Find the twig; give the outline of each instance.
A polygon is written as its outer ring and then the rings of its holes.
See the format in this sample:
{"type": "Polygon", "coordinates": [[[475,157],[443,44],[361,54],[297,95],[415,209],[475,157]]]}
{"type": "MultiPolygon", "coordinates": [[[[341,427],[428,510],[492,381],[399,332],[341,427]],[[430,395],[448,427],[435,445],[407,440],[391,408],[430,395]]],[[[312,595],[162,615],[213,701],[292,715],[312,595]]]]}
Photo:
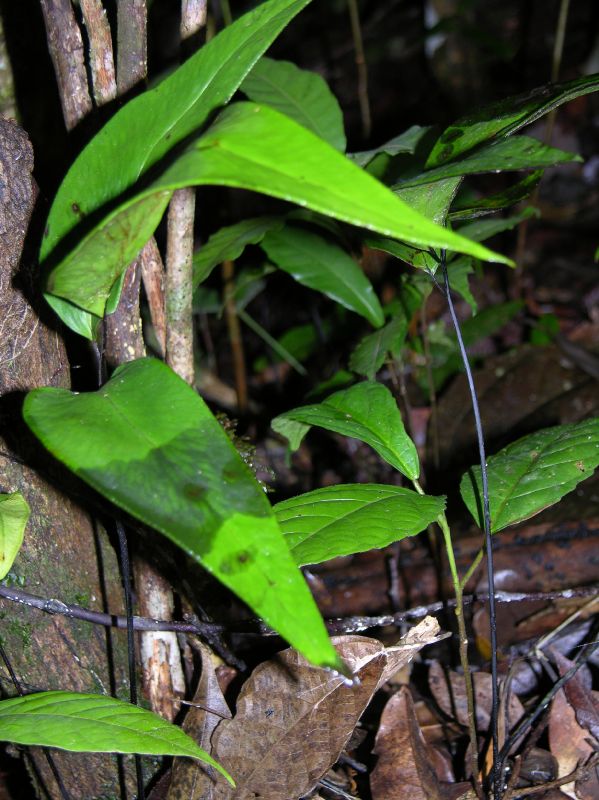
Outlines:
{"type": "Polygon", "coordinates": [[[66,127],[70,132],[92,109],[92,103],[88,87],[84,58],[84,48],[81,32],[76,21],[71,0],[40,0],[45,23],[48,45],[55,72],[66,127]]]}
{"type": "Polygon", "coordinates": [[[232,261],[224,261],[222,265],[222,273],[224,285],[224,303],[226,319],[233,360],[235,385],[237,396],[238,409],[242,414],[248,409],[248,397],[245,360],[241,331],[235,301],[234,272],[234,265],[232,261]]]}
{"type": "Polygon", "coordinates": [[[101,0],[80,0],[80,6],[87,33],[89,44],[89,61],[94,99],[97,106],[103,105],[116,97],[117,91],[112,42],[110,27],[101,0]]]}
{"type": "Polygon", "coordinates": [[[368,88],[368,71],[364,48],[357,0],[347,0],[350,18],[355,55],[355,59],[358,75],[358,96],[360,108],[362,127],[362,133],[365,140],[369,138],[372,124],[370,104],[368,88]]]}
{"type": "MultiPolygon", "coordinates": [[[[61,615],[104,626],[124,629],[128,626],[126,617],[92,610],[76,604],[68,604],[56,599],[37,596],[18,588],[0,585],[0,597],[52,614],[61,615]]],[[[415,607],[389,615],[357,616],[327,620],[327,628],[330,633],[353,633],[377,627],[396,625],[455,607],[455,598],[415,607]]],[[[227,631],[269,633],[267,627],[259,621],[248,620],[233,627],[217,623],[164,620],[134,615],[132,619],[133,629],[139,631],[171,631],[196,634],[205,638],[227,631]]],[[[590,596],[599,594],[598,585],[551,592],[521,593],[495,592],[496,603],[506,604],[511,603],[548,601],[590,596]]],[[[488,593],[462,596],[464,606],[488,601],[488,593]]]]}
{"type": "Polygon", "coordinates": [[[524,788],[518,788],[513,790],[518,798],[532,795],[548,791],[552,789],[557,788],[565,784],[576,781],[586,775],[589,771],[597,766],[599,758],[595,753],[586,763],[579,766],[573,771],[570,774],[543,784],[524,788]]]}
{"type": "Polygon", "coordinates": [[[195,190],[191,188],[176,190],[171,200],[168,213],[165,298],[166,310],[166,361],[173,370],[189,384],[193,384],[194,374],[193,352],[192,279],[193,236],[195,203],[195,190]]]}
{"type": "Polygon", "coordinates": [[[477,395],[471,370],[459,323],[451,297],[451,290],[446,262],[446,253],[442,250],[441,261],[447,302],[454,327],[469,387],[478,443],[481,470],[483,514],[488,581],[491,657],[492,693],[491,728],[493,743],[493,792],[494,800],[500,800],[501,796],[499,761],[498,717],[499,703],[497,668],[497,638],[494,581],[493,557],[487,469],[484,438],[477,395]]]}
{"type": "Polygon", "coordinates": [[[144,247],[139,256],[142,278],[153,328],[162,356],[166,354],[166,328],[164,286],[164,268],[161,255],[153,236],[144,247]]]}
{"type": "MultiPolygon", "coordinates": [[[[119,544],[121,567],[121,572],[123,580],[126,612],[127,628],[128,658],[129,689],[131,705],[138,705],[136,668],[134,632],[132,618],[131,578],[129,556],[127,539],[124,527],[120,521],[116,521],[116,528],[119,544]]],[[[140,755],[136,753],[135,760],[137,791],[138,800],[144,800],[145,794],[142,764],[140,755]]]]}

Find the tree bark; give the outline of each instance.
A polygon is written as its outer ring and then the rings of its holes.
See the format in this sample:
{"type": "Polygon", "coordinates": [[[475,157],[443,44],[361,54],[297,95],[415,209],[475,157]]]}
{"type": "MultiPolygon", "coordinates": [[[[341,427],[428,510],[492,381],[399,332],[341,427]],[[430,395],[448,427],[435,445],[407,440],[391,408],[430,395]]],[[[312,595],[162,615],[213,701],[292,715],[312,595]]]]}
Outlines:
{"type": "MultiPolygon", "coordinates": [[[[21,550],[5,582],[13,582],[44,596],[68,602],[84,601],[99,610],[121,613],[123,608],[120,576],[115,555],[104,531],[95,526],[87,513],[58,488],[65,480],[71,489],[78,485],[47,456],[21,420],[21,406],[24,392],[40,386],[69,387],[69,370],[64,345],[58,333],[46,323],[44,303],[34,284],[38,279],[27,266],[29,258],[20,259],[37,191],[31,175],[34,154],[26,135],[13,121],[0,120],[0,383],[0,416],[3,436],[0,440],[0,492],[21,491],[32,509],[21,550]]],[[[109,631],[60,616],[50,616],[22,605],[0,599],[1,634],[3,646],[25,691],[55,689],[126,695],[127,685],[125,631],[109,631]]],[[[64,784],[73,800],[120,796],[122,781],[115,756],[52,752],[64,784]]],[[[44,786],[51,799],[62,797],[41,749],[30,749],[28,762],[33,779],[44,786]]],[[[2,664],[0,678],[3,695],[13,695],[17,692],[2,664]]]]}

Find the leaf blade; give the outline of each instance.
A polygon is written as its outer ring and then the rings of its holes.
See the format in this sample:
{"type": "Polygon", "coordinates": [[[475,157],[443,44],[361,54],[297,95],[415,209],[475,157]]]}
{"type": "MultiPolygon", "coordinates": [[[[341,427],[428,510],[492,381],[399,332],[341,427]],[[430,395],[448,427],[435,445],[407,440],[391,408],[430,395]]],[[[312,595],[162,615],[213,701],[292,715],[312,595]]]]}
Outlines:
{"type": "MultiPolygon", "coordinates": [[[[590,476],[599,463],[599,417],[578,423],[556,426],[521,438],[488,459],[488,471],[492,533],[497,532],[508,526],[529,518],[557,502],[580,482],[590,476]]],[[[480,468],[473,468],[462,477],[460,489],[463,498],[475,521],[481,523],[480,505],[478,499],[481,495],[480,468]]]]}
{"type": "Polygon", "coordinates": [[[283,231],[270,231],[262,241],[261,245],[270,260],[300,283],[310,288],[321,292],[336,302],[367,319],[374,327],[380,327],[384,321],[384,315],[378,299],[370,282],[353,258],[339,246],[312,232],[287,226],[283,231]]]}
{"type": "Polygon", "coordinates": [[[138,753],[148,755],[173,755],[194,758],[214,767],[234,786],[233,780],[226,770],[179,728],[151,712],[109,696],[58,691],[50,691],[21,696],[0,701],[0,739],[26,745],[52,747],[79,752],[138,753]]]}
{"type": "Polygon", "coordinates": [[[389,464],[413,481],[419,477],[419,462],[415,446],[405,431],[398,407],[390,391],[382,384],[370,381],[364,381],[347,389],[334,393],[321,403],[297,408],[287,412],[274,419],[271,424],[274,430],[284,435],[292,422],[292,430],[300,440],[307,430],[302,427],[315,425],[340,434],[358,439],[369,445],[389,464]]]}
{"type": "Polygon", "coordinates": [[[78,396],[61,389],[39,389],[29,393],[24,404],[24,419],[43,444],[73,471],[116,504],[163,533],[225,584],[315,663],[331,664],[335,656],[323,623],[301,574],[292,560],[264,492],[203,400],[162,362],[152,359],[142,359],[122,365],[99,391],[78,396]]]}
{"type": "Polygon", "coordinates": [[[424,496],[405,488],[374,484],[332,485],[278,503],[274,507],[275,514],[298,566],[320,563],[333,558],[385,547],[392,543],[421,532],[444,511],[444,498],[424,496]]]}
{"type": "Polygon", "coordinates": [[[255,103],[263,103],[279,111],[310,130],[341,152],[345,152],[346,140],[341,109],[337,100],[323,78],[317,73],[301,69],[291,62],[276,60],[263,56],[254,66],[239,88],[255,103]]]}
{"type": "Polygon", "coordinates": [[[0,581],[8,574],[21,547],[30,514],[30,507],[20,491],[12,493],[0,494],[0,581]]]}

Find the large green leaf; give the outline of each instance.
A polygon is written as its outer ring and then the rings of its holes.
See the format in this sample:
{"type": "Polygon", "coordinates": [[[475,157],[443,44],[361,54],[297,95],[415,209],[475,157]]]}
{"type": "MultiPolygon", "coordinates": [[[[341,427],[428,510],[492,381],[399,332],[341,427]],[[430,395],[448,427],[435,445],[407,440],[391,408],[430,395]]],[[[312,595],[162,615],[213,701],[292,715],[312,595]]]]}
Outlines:
{"type": "Polygon", "coordinates": [[[593,74],[559,84],[549,84],[518,96],[506,99],[482,109],[455,122],[446,129],[435,144],[428,158],[427,167],[431,168],[455,159],[476,146],[491,139],[510,135],[566,102],[599,89],[599,74],[593,74]]]}
{"type": "Polygon", "coordinates": [[[157,86],[133,99],[115,114],[80,154],[71,167],[53,202],[41,250],[41,259],[45,260],[59,242],[83,219],[130,188],[141,176],[179,143],[202,126],[213,111],[228,102],[250,69],[288,23],[307,5],[310,0],[268,0],[224,29],[157,86]]]}
{"type": "Polygon", "coordinates": [[[402,133],[383,144],[378,147],[369,150],[352,153],[347,153],[349,158],[362,167],[366,167],[377,155],[382,154],[392,157],[399,154],[413,154],[422,138],[431,128],[414,125],[402,133]]]}
{"type": "MultiPolygon", "coordinates": [[[[497,532],[508,526],[529,518],[557,502],[581,482],[590,476],[599,464],[599,417],[576,423],[548,428],[519,439],[488,459],[488,473],[490,502],[491,532],[497,532]]],[[[482,527],[481,500],[482,494],[480,468],[476,466],[463,476],[460,487],[463,499],[474,518],[482,527]]]]}
{"type": "Polygon", "coordinates": [[[548,146],[533,138],[524,136],[516,136],[489,144],[460,159],[426,171],[417,176],[409,178],[397,185],[397,189],[425,184],[453,177],[479,173],[509,171],[525,169],[535,169],[573,161],[583,161],[579,155],[548,146]]]}
{"type": "Polygon", "coordinates": [[[301,437],[310,427],[315,425],[340,434],[361,440],[369,445],[389,464],[412,480],[417,479],[419,474],[419,463],[416,448],[406,432],[394,397],[384,385],[373,381],[365,381],[335,393],[318,404],[300,407],[284,413],[272,421],[273,429],[290,439],[290,445],[299,444],[301,437]],[[301,424],[302,428],[297,428],[297,423],[301,424]],[[294,423],[290,430],[289,423],[294,423]]]}
{"type": "Polygon", "coordinates": [[[385,547],[392,543],[421,532],[443,512],[446,498],[421,495],[409,489],[386,485],[370,484],[351,484],[325,487],[279,503],[274,508],[275,514],[298,566],[319,563],[333,558],[385,547]]]}
{"type": "Polygon", "coordinates": [[[22,544],[25,530],[30,514],[30,507],[20,491],[8,494],[0,494],[0,579],[4,578],[10,570],[22,544]]]}
{"type": "Polygon", "coordinates": [[[260,243],[268,231],[280,229],[284,223],[284,218],[279,216],[263,216],[243,220],[236,224],[222,228],[210,237],[206,243],[195,253],[193,260],[193,284],[195,288],[209,276],[214,267],[226,260],[235,260],[240,256],[247,245],[260,243]]]}
{"type": "Polygon", "coordinates": [[[62,389],[44,388],[29,393],[24,404],[25,420],[44,445],[74,472],[119,506],[163,533],[227,585],[313,663],[339,665],[323,623],[305,583],[290,556],[264,492],[203,400],[162,362],[152,359],[140,359],[117,368],[111,380],[97,392],[77,395],[62,389]]]}
{"type": "Polygon", "coordinates": [[[349,365],[350,369],[373,380],[376,373],[382,366],[388,353],[396,354],[400,352],[406,338],[408,327],[408,320],[400,309],[392,319],[380,329],[364,337],[355,348],[350,356],[349,365]]]}
{"type": "Polygon", "coordinates": [[[370,282],[353,258],[339,246],[312,232],[298,228],[287,226],[282,230],[267,233],[261,244],[270,260],[300,283],[310,288],[321,292],[350,310],[364,317],[376,328],[384,323],[384,315],[378,299],[370,282]]]}
{"type": "Polygon", "coordinates": [[[342,113],[338,102],[325,81],[319,74],[301,69],[291,62],[274,60],[263,56],[255,65],[240,87],[250,100],[268,105],[287,115],[319,136],[341,152],[345,151],[346,141],[342,113]]]}
{"type": "Polygon", "coordinates": [[[476,200],[467,197],[463,198],[458,197],[452,205],[452,209],[449,214],[449,220],[462,220],[474,218],[490,214],[516,204],[527,198],[538,184],[543,174],[543,170],[538,170],[527,175],[521,180],[504,190],[496,194],[476,200]]]}
{"type": "Polygon", "coordinates": [[[422,244],[465,252],[481,258],[511,263],[508,259],[428,221],[405,204],[386,187],[354,164],[314,134],[273,109],[248,103],[240,103],[227,108],[212,127],[192,145],[160,176],[139,194],[130,198],[107,216],[49,272],[46,289],[50,293],[64,298],[97,316],[102,316],[111,286],[153,233],[173,191],[188,185],[220,184],[258,191],[308,207],[323,214],[394,237],[422,244]]]}
{"type": "Polygon", "coordinates": [[[489,219],[478,219],[464,225],[459,228],[460,232],[476,241],[484,241],[500,233],[513,229],[526,219],[539,216],[539,212],[537,208],[528,206],[519,213],[509,217],[501,217],[489,219]]]}
{"type": "Polygon", "coordinates": [[[44,746],[79,752],[133,753],[158,756],[165,755],[196,758],[215,768],[234,786],[233,781],[226,771],[187,734],[179,727],[168,722],[152,712],[108,696],[61,691],[48,691],[21,696],[0,701],[0,740],[31,746],[44,746]]]}

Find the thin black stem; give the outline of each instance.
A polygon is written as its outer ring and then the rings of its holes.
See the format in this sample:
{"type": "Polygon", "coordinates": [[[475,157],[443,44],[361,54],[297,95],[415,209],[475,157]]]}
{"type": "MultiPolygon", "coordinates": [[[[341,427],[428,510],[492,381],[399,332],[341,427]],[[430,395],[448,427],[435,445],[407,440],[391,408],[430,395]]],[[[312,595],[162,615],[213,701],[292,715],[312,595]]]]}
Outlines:
{"type": "Polygon", "coordinates": [[[493,757],[493,800],[500,800],[501,796],[499,760],[498,716],[499,712],[499,698],[497,674],[497,636],[494,579],[494,572],[487,467],[484,438],[477,395],[471,370],[459,323],[451,297],[451,290],[447,268],[445,251],[441,252],[441,264],[444,280],[446,297],[467,379],[475,422],[481,470],[483,514],[487,567],[489,602],[492,687],[492,703],[491,722],[493,757]]]}
{"type": "MultiPolygon", "coordinates": [[[[57,784],[63,800],[71,800],[70,796],[62,780],[61,776],[52,756],[47,748],[42,748],[49,767],[52,772],[57,784]]],[[[24,696],[25,692],[15,672],[4,648],[0,642],[0,657],[4,663],[9,674],[11,680],[19,696],[24,696]]]]}
{"type": "MultiPolygon", "coordinates": [[[[127,623],[128,667],[130,688],[130,702],[134,705],[138,704],[136,676],[135,644],[132,608],[132,595],[131,591],[129,554],[126,534],[123,524],[117,520],[115,522],[119,545],[124,591],[127,623]]],[[[141,757],[135,753],[135,762],[138,800],[145,800],[145,793],[141,757]]]]}

